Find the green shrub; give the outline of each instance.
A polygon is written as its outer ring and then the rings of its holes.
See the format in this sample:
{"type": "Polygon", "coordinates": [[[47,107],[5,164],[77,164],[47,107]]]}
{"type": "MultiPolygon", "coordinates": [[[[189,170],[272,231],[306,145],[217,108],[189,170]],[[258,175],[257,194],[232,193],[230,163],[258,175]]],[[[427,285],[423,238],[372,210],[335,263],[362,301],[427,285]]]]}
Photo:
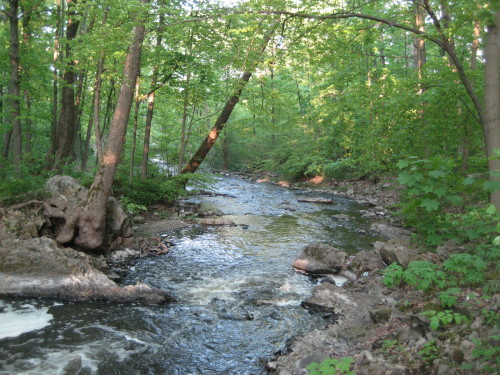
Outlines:
{"type": "Polygon", "coordinates": [[[354,372],[350,369],[352,368],[353,358],[349,357],[344,357],[339,359],[333,358],[328,358],[319,363],[314,362],[307,366],[308,374],[311,375],[342,375],[340,374],[349,375],[354,375],[354,372]]]}
{"type": "Polygon", "coordinates": [[[407,269],[405,271],[400,265],[393,263],[384,270],[384,284],[389,287],[395,287],[400,285],[403,281],[417,289],[426,291],[435,288],[443,288],[446,284],[446,274],[436,264],[426,261],[414,261],[409,264],[407,269]]]}
{"type": "Polygon", "coordinates": [[[466,178],[455,172],[455,164],[448,160],[438,157],[431,159],[419,159],[412,157],[398,161],[398,166],[400,170],[398,182],[405,187],[401,208],[401,213],[406,224],[415,228],[428,245],[437,245],[443,241],[451,239],[462,242],[479,241],[493,243],[500,230],[500,214],[492,204],[482,207],[469,203],[473,201],[480,201],[487,198],[487,194],[492,188],[490,181],[484,181],[470,177],[466,178]]]}
{"type": "Polygon", "coordinates": [[[459,181],[457,174],[453,172],[454,165],[451,161],[438,157],[431,159],[420,159],[412,157],[398,161],[397,165],[400,170],[397,182],[406,187],[403,198],[402,214],[407,225],[414,226],[425,238],[428,244],[434,245],[439,243],[444,238],[442,233],[446,231],[447,227],[445,223],[445,211],[451,208],[461,208],[463,204],[463,198],[456,192],[459,181]]]}
{"type": "Polygon", "coordinates": [[[353,159],[347,158],[345,159],[340,159],[336,161],[325,164],[324,169],[325,176],[329,178],[338,179],[344,179],[359,176],[359,169],[356,162],[353,159]]]}
{"type": "Polygon", "coordinates": [[[121,200],[126,202],[133,210],[159,203],[172,204],[179,196],[188,194],[185,186],[190,186],[191,192],[196,191],[196,189],[204,188],[213,180],[209,176],[199,173],[194,174],[187,174],[168,177],[159,177],[149,178],[145,180],[135,180],[131,183],[118,178],[113,186],[115,195],[121,196],[121,200]]]}
{"type": "Polygon", "coordinates": [[[22,178],[9,177],[0,182],[0,204],[5,205],[9,205],[24,201],[35,199],[44,199],[49,194],[44,190],[45,178],[41,176],[33,176],[27,175],[22,178]]]}
{"type": "Polygon", "coordinates": [[[482,284],[485,280],[485,272],[487,268],[487,264],[480,256],[466,253],[461,253],[457,254],[453,254],[443,263],[443,267],[447,272],[448,278],[452,277],[453,281],[449,279],[449,282],[460,285],[466,285],[473,286],[482,284]]]}
{"type": "Polygon", "coordinates": [[[423,315],[427,316],[430,321],[430,326],[431,330],[437,330],[440,326],[442,327],[447,326],[451,324],[455,324],[459,325],[463,323],[468,323],[468,318],[460,313],[454,312],[451,310],[446,310],[437,312],[433,310],[423,312],[423,315]]]}

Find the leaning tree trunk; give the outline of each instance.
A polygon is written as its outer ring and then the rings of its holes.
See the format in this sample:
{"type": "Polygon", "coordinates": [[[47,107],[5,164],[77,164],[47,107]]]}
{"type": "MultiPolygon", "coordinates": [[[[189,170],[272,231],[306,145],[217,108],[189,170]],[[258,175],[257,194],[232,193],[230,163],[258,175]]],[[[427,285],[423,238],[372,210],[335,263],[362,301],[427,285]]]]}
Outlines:
{"type": "Polygon", "coordinates": [[[258,55],[251,65],[250,69],[242,74],[234,91],[222,110],[213,127],[201,144],[196,152],[186,166],[182,169],[181,174],[190,173],[194,173],[203,161],[208,153],[215,143],[218,137],[228,120],[233,110],[238,102],[244,88],[252,76],[252,70],[256,68],[259,62],[259,58],[264,52],[272,36],[276,23],[265,36],[264,41],[258,55]]]}
{"type": "MultiPolygon", "coordinates": [[[[500,10],[496,12],[494,24],[488,27],[488,33],[485,51],[485,121],[484,128],[487,154],[488,158],[488,167],[490,174],[490,180],[493,184],[500,184],[500,65],[500,10]]],[[[491,203],[495,205],[496,209],[500,211],[500,189],[497,185],[490,195],[491,203]]]]}
{"type": "MultiPolygon", "coordinates": [[[[106,208],[118,163],[124,146],[127,124],[134,95],[134,88],[139,69],[141,51],[145,33],[145,21],[134,27],[134,39],[126,57],[122,82],[118,98],[118,102],[111,122],[107,146],[93,183],[88,193],[87,199],[82,207],[77,208],[73,214],[69,214],[65,217],[66,223],[56,240],[60,243],[67,243],[72,241],[77,245],[89,249],[96,249],[102,244],[105,232],[106,208]]],[[[139,0],[145,4],[149,0],[139,0]]]]}
{"type": "Polygon", "coordinates": [[[218,137],[228,120],[234,108],[238,102],[244,87],[249,80],[252,74],[251,72],[245,72],[240,79],[237,88],[224,107],[221,113],[217,119],[213,127],[187,165],[182,169],[181,174],[190,173],[194,173],[203,161],[208,153],[215,143],[218,137]]]}

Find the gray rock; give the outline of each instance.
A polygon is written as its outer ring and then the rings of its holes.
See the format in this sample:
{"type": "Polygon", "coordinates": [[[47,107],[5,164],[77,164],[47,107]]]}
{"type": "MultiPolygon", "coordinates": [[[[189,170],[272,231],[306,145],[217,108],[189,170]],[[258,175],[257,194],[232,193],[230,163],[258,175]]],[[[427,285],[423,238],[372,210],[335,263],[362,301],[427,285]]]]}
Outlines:
{"type": "Polygon", "coordinates": [[[411,261],[419,259],[419,254],[418,249],[411,248],[409,244],[408,240],[402,239],[392,239],[386,242],[382,242],[378,241],[374,243],[374,247],[375,251],[379,253],[382,259],[386,264],[390,264],[395,262],[403,266],[403,267],[407,267],[411,261]]]}
{"type": "MultiPolygon", "coordinates": [[[[374,223],[370,226],[370,230],[377,232],[388,238],[407,238],[410,236],[410,232],[404,229],[384,223],[374,223]]],[[[373,212],[368,214],[369,216],[362,216],[365,217],[374,217],[379,213],[373,212]]]]}
{"type": "Polygon", "coordinates": [[[56,175],[48,179],[45,184],[45,189],[50,192],[51,192],[53,196],[64,195],[75,195],[81,191],[86,191],[86,189],[77,182],[73,177],[60,175],[56,175]]]}
{"type": "Polygon", "coordinates": [[[318,274],[333,274],[339,272],[343,266],[347,257],[346,253],[334,247],[321,243],[314,243],[307,246],[299,257],[293,261],[293,266],[295,268],[309,273],[318,274]]]}
{"type": "Polygon", "coordinates": [[[123,250],[113,252],[110,258],[113,262],[121,262],[126,261],[133,258],[137,258],[141,255],[140,251],[127,248],[123,250]]]}
{"type": "Polygon", "coordinates": [[[390,308],[378,307],[380,308],[376,308],[369,310],[369,314],[372,320],[375,324],[384,323],[388,321],[391,318],[392,312],[390,308]]]}
{"type": "Polygon", "coordinates": [[[146,220],[144,216],[136,215],[138,216],[134,216],[133,221],[134,224],[143,224],[147,221],[146,220]]]}
{"type": "Polygon", "coordinates": [[[359,252],[355,255],[349,258],[348,262],[346,263],[346,267],[345,271],[350,271],[355,274],[356,278],[357,278],[364,273],[367,272],[370,274],[379,269],[384,268],[384,265],[381,258],[379,254],[375,252],[371,252],[364,250],[359,252]]]}
{"type": "Polygon", "coordinates": [[[74,250],[70,248],[59,247],[54,240],[45,237],[26,240],[8,240],[3,242],[0,251],[0,295],[11,295],[29,297],[45,297],[79,301],[102,300],[121,302],[167,303],[176,300],[168,293],[158,289],[154,289],[143,283],[121,287],[111,280],[99,269],[102,265],[102,261],[91,256],[74,250]]]}

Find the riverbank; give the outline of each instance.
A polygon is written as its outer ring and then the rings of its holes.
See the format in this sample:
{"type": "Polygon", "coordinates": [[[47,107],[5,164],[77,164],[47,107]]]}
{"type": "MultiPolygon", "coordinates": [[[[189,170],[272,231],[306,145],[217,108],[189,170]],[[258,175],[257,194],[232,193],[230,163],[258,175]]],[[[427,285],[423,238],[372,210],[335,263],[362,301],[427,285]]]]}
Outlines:
{"type": "MultiPolygon", "coordinates": [[[[411,261],[418,260],[440,265],[452,254],[466,252],[463,246],[450,242],[431,252],[416,248],[408,240],[411,234],[393,214],[399,202],[401,189],[396,186],[392,178],[380,181],[342,181],[317,185],[314,180],[298,184],[298,188],[347,197],[370,206],[362,215],[374,221],[370,228],[384,235],[388,241],[374,243],[373,247],[357,254],[347,261],[341,272],[360,264],[367,270],[361,273],[350,272],[350,280],[341,286],[337,286],[328,275],[312,291],[313,296],[302,304],[313,313],[336,317],[336,321],[325,329],[315,330],[303,336],[294,338],[287,351],[271,359],[267,365],[269,372],[277,375],[332,374],[386,375],[421,374],[494,374],[498,368],[498,348],[495,343],[499,336],[497,308],[499,300],[496,292],[491,296],[479,289],[468,288],[470,301],[461,304],[460,309],[446,310],[441,307],[443,292],[439,295],[414,289],[407,285],[388,289],[384,284],[383,270],[391,263],[398,264],[406,268],[411,261]]],[[[291,184],[280,180],[279,185],[296,188],[291,184]]],[[[458,300],[459,295],[452,292],[450,298],[458,300]]]]}

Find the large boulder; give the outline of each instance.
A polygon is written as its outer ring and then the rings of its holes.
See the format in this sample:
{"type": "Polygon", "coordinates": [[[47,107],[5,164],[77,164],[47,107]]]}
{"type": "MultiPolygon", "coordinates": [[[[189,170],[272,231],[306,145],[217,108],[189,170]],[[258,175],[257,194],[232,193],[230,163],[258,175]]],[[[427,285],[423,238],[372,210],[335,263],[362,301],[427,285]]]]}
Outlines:
{"type": "Polygon", "coordinates": [[[379,253],[383,261],[388,265],[392,263],[397,263],[406,268],[410,262],[421,259],[418,249],[412,248],[410,245],[408,240],[404,239],[392,239],[386,242],[382,242],[378,241],[374,243],[374,250],[379,253]]]}
{"type": "Polygon", "coordinates": [[[3,241],[0,252],[0,295],[9,295],[31,297],[45,297],[79,301],[100,300],[124,302],[163,303],[174,301],[173,296],[167,292],[140,283],[123,287],[118,285],[110,279],[100,269],[107,267],[103,261],[84,253],[68,248],[59,247],[55,241],[46,237],[32,239],[3,241]]]}
{"type": "Polygon", "coordinates": [[[338,249],[323,243],[313,243],[304,248],[303,252],[301,254],[293,263],[293,267],[299,270],[314,274],[334,274],[340,271],[346,261],[347,255],[346,253],[338,249]]]}
{"type": "Polygon", "coordinates": [[[376,271],[385,267],[385,266],[379,254],[373,251],[362,250],[354,255],[355,256],[350,256],[345,265],[343,273],[349,275],[353,275],[355,279],[366,273],[371,274],[376,271]]]}
{"type": "Polygon", "coordinates": [[[55,175],[47,180],[45,184],[45,190],[51,193],[53,197],[61,196],[74,196],[80,193],[84,193],[88,190],[80,185],[77,180],[70,176],[60,175],[55,175]]]}

